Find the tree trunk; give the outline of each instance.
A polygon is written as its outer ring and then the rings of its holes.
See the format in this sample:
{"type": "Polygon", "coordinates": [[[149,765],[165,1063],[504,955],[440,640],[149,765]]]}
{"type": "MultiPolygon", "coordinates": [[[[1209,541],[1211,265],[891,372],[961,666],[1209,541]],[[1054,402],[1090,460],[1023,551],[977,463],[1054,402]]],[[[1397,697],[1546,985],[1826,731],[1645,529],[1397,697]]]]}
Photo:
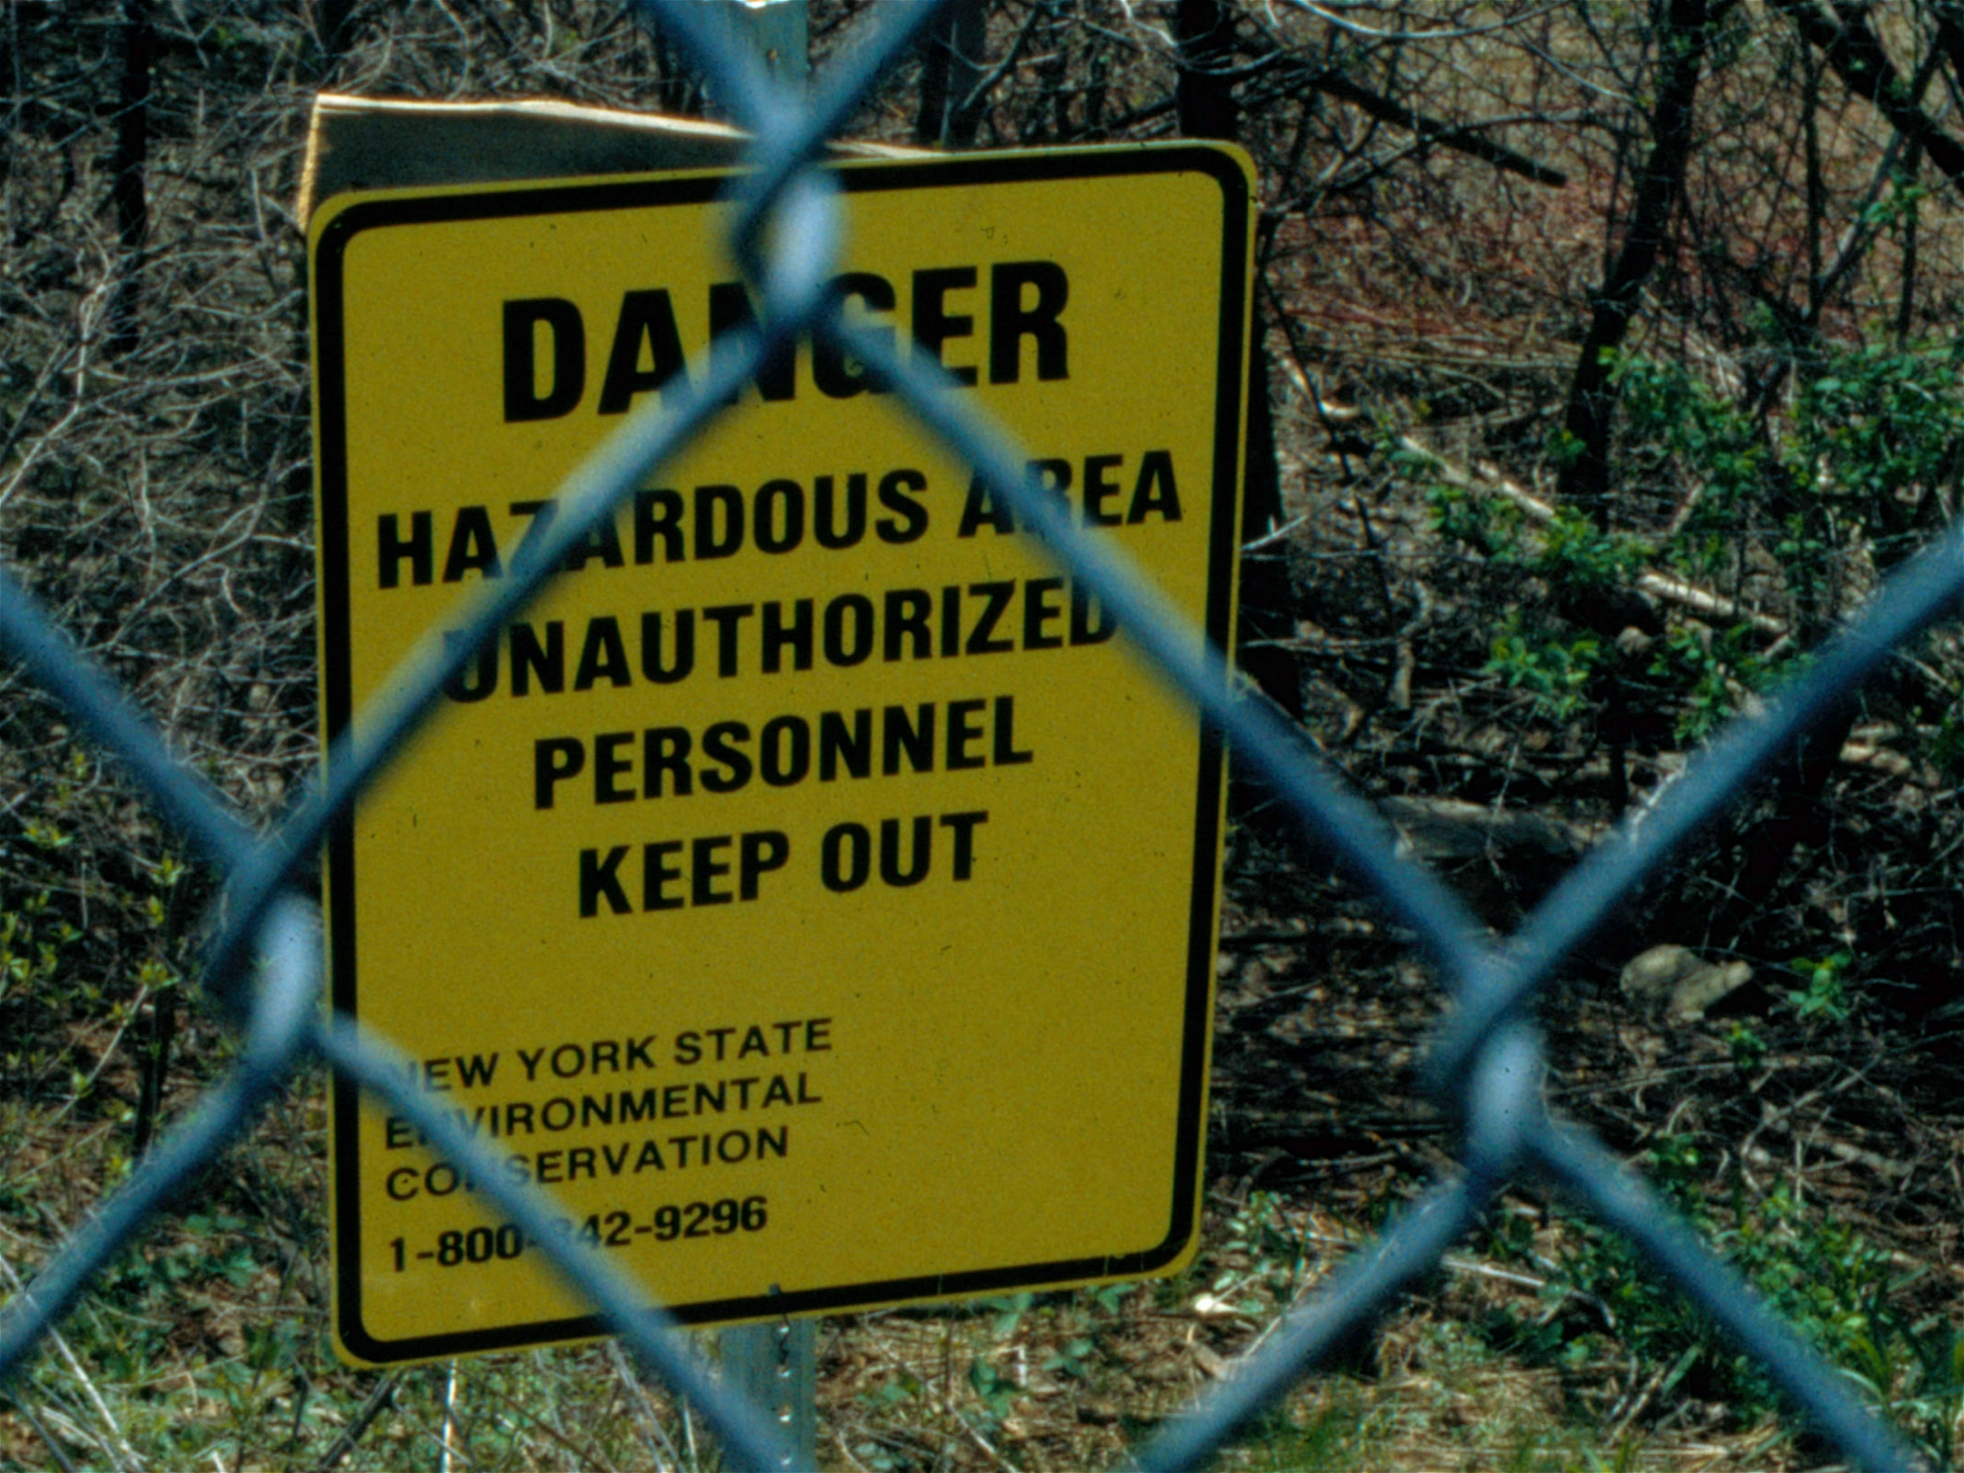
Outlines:
{"type": "Polygon", "coordinates": [[[122,68],[117,119],[117,137],[112,168],[114,202],[120,253],[117,284],[111,296],[107,316],[109,352],[117,357],[129,353],[139,342],[143,267],[148,234],[146,175],[153,36],[147,11],[148,0],[124,0],[122,36],[122,68]]]}
{"type": "MultiPolygon", "coordinates": [[[[1237,142],[1241,114],[1227,72],[1234,60],[1232,12],[1222,0],[1180,0],[1175,17],[1180,63],[1176,102],[1183,135],[1237,142]]],[[[1299,675],[1293,654],[1270,643],[1294,634],[1294,612],[1286,550],[1244,564],[1241,576],[1238,631],[1239,665],[1268,695],[1292,715],[1301,714],[1299,675]]],[[[1249,341],[1248,427],[1243,497],[1242,540],[1253,541],[1281,523],[1282,515],[1275,437],[1269,395],[1269,365],[1263,324],[1256,313],[1249,341]]]]}
{"type": "Polygon", "coordinates": [[[339,58],[350,40],[355,0],[319,0],[317,16],[319,40],[330,64],[339,58]]]}
{"type": "Polygon", "coordinates": [[[1234,38],[1231,8],[1222,0],[1179,0],[1175,16],[1175,34],[1180,53],[1177,105],[1180,130],[1183,136],[1232,140],[1239,138],[1240,117],[1231,78],[1226,75],[1234,60],[1234,38]]]}
{"type": "Polygon", "coordinates": [[[1652,150],[1640,175],[1621,251],[1594,301],[1592,318],[1571,384],[1565,420],[1567,458],[1558,485],[1563,500],[1590,513],[1599,524],[1604,520],[1608,487],[1608,450],[1618,392],[1613,375],[1617,354],[1627,334],[1644,287],[1655,268],[1667,238],[1671,213],[1681,193],[1692,146],[1694,101],[1711,32],[1731,8],[1735,0],[1671,0],[1659,44],[1663,73],[1651,119],[1652,150]]]}
{"type": "Polygon", "coordinates": [[[915,124],[916,141],[924,145],[961,147],[973,142],[980,122],[981,100],[974,95],[982,76],[982,59],[986,45],[986,15],[982,0],[952,0],[935,19],[925,37],[920,105],[915,124]]]}

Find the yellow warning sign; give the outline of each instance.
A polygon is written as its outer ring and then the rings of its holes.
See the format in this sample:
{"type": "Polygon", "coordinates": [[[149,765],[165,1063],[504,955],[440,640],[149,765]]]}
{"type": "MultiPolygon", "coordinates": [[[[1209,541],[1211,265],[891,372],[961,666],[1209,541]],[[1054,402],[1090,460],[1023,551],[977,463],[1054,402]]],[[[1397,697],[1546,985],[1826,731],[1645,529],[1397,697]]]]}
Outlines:
{"type": "MultiPolygon", "coordinates": [[[[687,1322],[712,1322],[1135,1276],[1174,1268],[1191,1252],[1198,1216],[1223,784],[1221,748],[1130,652],[1112,617],[854,361],[812,344],[765,370],[707,435],[631,493],[542,598],[467,664],[434,723],[359,806],[326,861],[333,999],[414,1059],[413,1078],[521,1179],[556,1194],[568,1236],[610,1256],[687,1322]]],[[[707,371],[715,334],[753,314],[752,296],[714,247],[728,218],[721,177],[684,176],[337,198],[312,223],[325,726],[343,732],[429,630],[456,631],[464,608],[553,518],[555,487],[632,409],[707,371]]],[[[1146,570],[1178,607],[1225,647],[1231,631],[1248,304],[1250,172],[1234,150],[1181,145],[839,166],[849,232],[839,286],[853,315],[946,369],[1021,441],[1033,481],[1146,570]]],[[[593,1335],[598,1324],[410,1125],[340,1084],[332,1112],[338,1343],[353,1360],[390,1363],[593,1335]]]]}

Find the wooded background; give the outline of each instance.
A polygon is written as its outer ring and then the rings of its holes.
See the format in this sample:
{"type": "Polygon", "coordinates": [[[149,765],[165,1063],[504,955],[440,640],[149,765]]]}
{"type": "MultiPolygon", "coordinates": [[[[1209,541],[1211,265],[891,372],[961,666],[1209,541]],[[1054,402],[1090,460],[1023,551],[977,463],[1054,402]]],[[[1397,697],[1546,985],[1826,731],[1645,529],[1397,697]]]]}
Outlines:
{"type": "MultiPolygon", "coordinates": [[[[1235,139],[1255,157],[1261,191],[1241,664],[1501,931],[1615,823],[1637,820],[1704,739],[1758,702],[1956,512],[1964,418],[1958,321],[1964,273],[1964,5],[1955,0],[1534,0],[1396,5],[1342,0],[964,0],[853,123],[851,136],[962,149],[1187,136],[1235,139]]],[[[700,114],[705,92],[631,6],[588,0],[16,0],[0,24],[0,555],[168,731],[178,753],[265,820],[308,780],[317,756],[304,244],[295,209],[308,105],[317,90],[437,100],[531,97],[700,114]]],[[[1948,1457],[1964,1387],[1956,1346],[1958,1178],[1964,647],[1950,628],[1905,651],[1621,918],[1548,997],[1555,1095],[1667,1181],[1811,1330],[1948,1457]],[[1625,964],[1665,944],[1746,982],[1705,1011],[1624,992],[1625,964]],[[1853,1266],[1829,1291],[1814,1271],[1824,1257],[1853,1266]]],[[[66,1231],[208,1075],[227,1037],[185,992],[210,879],[14,668],[0,665],[0,1253],[26,1268],[66,1231]]],[[[1375,911],[1287,844],[1256,789],[1236,790],[1212,1161],[1222,1222],[1243,1222],[1253,1193],[1301,1230],[1307,1211],[1362,1224],[1443,1158],[1431,1109],[1399,1088],[1440,1000],[1375,911]]],[[[105,1291],[139,1325],[95,1332],[98,1375],[164,1401],[155,1368],[246,1364],[254,1417],[292,1410],[291,1467],[321,1459],[293,1387],[320,1377],[318,1101],[304,1093],[189,1229],[105,1291]]],[[[1487,1251],[1554,1295],[1550,1312],[1481,1305],[1483,1345],[1556,1377],[1556,1403],[1614,1428],[1743,1435],[1767,1404],[1746,1370],[1653,1305],[1601,1245],[1525,1197],[1487,1251]]],[[[1056,1430],[1010,1397],[991,1413],[986,1378],[972,1387],[998,1441],[1065,1465],[1119,1445],[1118,1414],[1056,1430]]],[[[816,65],[861,35],[871,0],[816,0],[810,15],[816,65]]],[[[895,1468],[982,1455],[954,1430],[945,1445],[868,1434],[895,1468]]],[[[0,1413],[0,1455],[45,1461],[45,1443],[0,1413]]]]}

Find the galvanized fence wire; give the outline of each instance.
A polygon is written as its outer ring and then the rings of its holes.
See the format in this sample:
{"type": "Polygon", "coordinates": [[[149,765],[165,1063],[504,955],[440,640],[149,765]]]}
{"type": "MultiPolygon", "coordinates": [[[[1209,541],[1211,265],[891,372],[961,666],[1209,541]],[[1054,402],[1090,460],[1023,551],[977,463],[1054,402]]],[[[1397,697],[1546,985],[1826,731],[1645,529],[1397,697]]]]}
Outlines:
{"type": "Polygon", "coordinates": [[[319,1058],[406,1118],[532,1240],[650,1371],[696,1406],[739,1468],[790,1467],[777,1426],[706,1373],[666,1315],[603,1257],[552,1231],[553,1200],[500,1170],[490,1150],[417,1090],[394,1049],[347,1017],[323,1012],[320,921],[303,879],[328,830],[435,712],[445,682],[541,594],[568,553],[644,479],[690,444],[773,354],[807,333],[827,338],[865,363],[1114,616],[1135,647],[1229,741],[1235,762],[1264,779],[1303,833],[1413,932],[1444,980],[1451,1007],[1428,1060],[1427,1082],[1461,1121],[1460,1167],[1396,1217],[1375,1242],[1353,1255],[1252,1356],[1137,1453],[1142,1470],[1196,1467],[1441,1259],[1513,1178],[1536,1175],[1627,1238],[1662,1278],[1726,1328],[1764,1367],[1813,1430],[1872,1473],[1923,1467],[1917,1455],[1650,1190],[1583,1131],[1549,1113],[1542,1096],[1543,1049],[1526,1012],[1538,989],[1616,906],[1862,683],[1902,643],[1955,611],[1964,591],[1964,528],[1956,528],[1899,572],[1786,694],[1700,755],[1655,807],[1596,848],[1505,943],[1494,944],[1435,875],[1397,854],[1385,823],[1319,763],[1300,734],[1260,702],[1239,699],[1227,663],[1114,548],[1086,536],[1024,477],[1020,449],[940,372],[846,322],[828,288],[841,238],[841,209],[819,153],[947,0],[914,0],[878,8],[871,35],[844,55],[809,100],[782,89],[701,0],[638,0],[644,14],[685,50],[753,138],[728,246],[762,297],[757,323],[728,335],[703,382],[671,390],[636,413],[564,483],[550,531],[472,604],[461,640],[427,640],[328,755],[325,777],[266,839],[258,839],[209,786],[170,756],[159,734],[1,569],[0,641],[132,775],[224,880],[201,981],[242,1032],[239,1059],[0,1314],[0,1384],[8,1380],[114,1253],[253,1121],[259,1108],[311,1058],[319,1058]]]}

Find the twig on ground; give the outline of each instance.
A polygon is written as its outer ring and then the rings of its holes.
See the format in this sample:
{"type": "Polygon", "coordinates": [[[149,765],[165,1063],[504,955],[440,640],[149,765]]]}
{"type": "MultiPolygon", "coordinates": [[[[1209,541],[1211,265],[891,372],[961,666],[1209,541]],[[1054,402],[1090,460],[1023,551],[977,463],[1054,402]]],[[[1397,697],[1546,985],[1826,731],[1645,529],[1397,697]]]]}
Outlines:
{"type": "MultiPolygon", "coordinates": [[[[127,1469],[134,1473],[144,1467],[143,1461],[126,1439],[117,1420],[100,1393],[96,1385],[59,1331],[50,1326],[45,1335],[83,1390],[89,1401],[107,1429],[107,1436],[95,1439],[114,1467],[119,1470],[127,1469]]],[[[4,1255],[0,1253],[0,1275],[18,1295],[31,1300],[31,1292],[4,1255]]]]}
{"type": "Polygon", "coordinates": [[[58,1440],[27,1402],[23,1401],[11,1388],[4,1388],[7,1399],[40,1438],[63,1473],[77,1473],[75,1466],[68,1458],[58,1440]]]}
{"type": "Polygon", "coordinates": [[[393,1395],[400,1376],[400,1372],[390,1371],[383,1376],[362,1406],[316,1465],[313,1473],[329,1473],[354,1449],[368,1429],[393,1402],[393,1395]]]}
{"type": "Polygon", "coordinates": [[[661,1425],[659,1416],[643,1382],[617,1340],[609,1340],[607,1348],[609,1360],[639,1413],[639,1420],[645,1429],[644,1436],[656,1466],[656,1473],[663,1473],[683,1467],[681,1456],[661,1425]]]}

